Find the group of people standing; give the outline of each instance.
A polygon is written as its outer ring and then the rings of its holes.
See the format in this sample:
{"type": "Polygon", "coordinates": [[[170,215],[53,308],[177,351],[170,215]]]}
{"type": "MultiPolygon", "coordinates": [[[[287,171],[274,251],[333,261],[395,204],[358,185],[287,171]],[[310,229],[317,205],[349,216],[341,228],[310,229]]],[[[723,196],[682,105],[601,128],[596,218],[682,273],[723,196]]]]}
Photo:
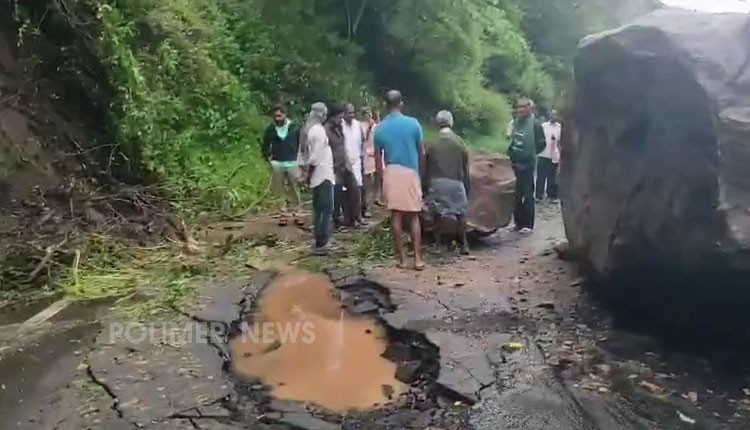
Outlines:
{"type": "MultiPolygon", "coordinates": [[[[362,109],[362,120],[357,120],[354,106],[348,103],[329,109],[324,103],[316,103],[311,108],[306,125],[300,128],[289,119],[284,105],[277,105],[272,108],[273,123],[268,126],[262,141],[263,156],[270,164],[272,173],[271,184],[276,195],[282,198],[283,203],[279,225],[287,226],[291,215],[295,224],[300,226],[305,224],[298,216],[301,202],[299,187],[301,181],[309,184],[311,171],[307,168],[310,158],[322,155],[313,151],[316,138],[323,138],[331,149],[333,174],[330,193],[321,191],[322,197],[332,201],[331,216],[337,227],[357,227],[363,224],[363,219],[370,217],[369,207],[376,194],[374,137],[373,132],[377,121],[369,108],[362,109]]],[[[324,182],[320,173],[313,178],[317,182],[324,182]]]]}
{"type": "MultiPolygon", "coordinates": [[[[364,219],[370,217],[369,208],[369,202],[374,190],[370,185],[374,183],[373,177],[375,173],[374,160],[375,155],[373,134],[376,122],[369,107],[362,110],[362,121],[357,119],[355,107],[349,102],[339,106],[332,107],[327,119],[323,124],[332,154],[334,163],[333,168],[335,177],[333,219],[335,226],[339,228],[357,228],[365,224],[364,219]]],[[[315,166],[302,160],[303,165],[315,166]]]]}
{"type": "Polygon", "coordinates": [[[300,128],[287,117],[285,106],[279,105],[272,107],[273,121],[266,130],[262,143],[262,153],[271,165],[273,190],[283,201],[279,226],[288,226],[290,214],[296,225],[301,226],[305,223],[299,218],[300,200],[299,184],[303,182],[309,185],[313,195],[313,228],[315,232],[315,253],[324,254],[330,250],[329,239],[333,229],[330,224],[337,229],[358,228],[366,225],[365,219],[369,218],[371,205],[379,202],[379,182],[375,177],[376,171],[374,133],[378,120],[370,108],[362,108],[360,120],[352,103],[344,103],[330,108],[323,103],[316,103],[311,106],[306,123],[300,128]]]}
{"type": "Polygon", "coordinates": [[[555,204],[558,198],[557,177],[561,152],[560,147],[561,127],[556,110],[550,111],[549,120],[543,123],[536,117],[533,100],[522,98],[517,101],[514,118],[509,129],[510,145],[508,151],[516,177],[516,185],[514,219],[516,230],[525,234],[532,233],[535,225],[535,208],[536,202],[543,202],[545,197],[555,204]]]}
{"type": "MultiPolygon", "coordinates": [[[[452,131],[453,115],[447,111],[440,112],[436,119],[441,132],[428,151],[425,147],[423,129],[416,119],[403,114],[403,100],[400,91],[392,90],[387,95],[388,114],[380,123],[379,115],[368,108],[363,108],[358,121],[354,105],[350,103],[329,107],[322,103],[313,104],[303,127],[298,127],[289,120],[282,105],[272,109],[273,121],[266,131],[262,142],[263,154],[271,164],[273,189],[293,206],[291,214],[295,224],[304,224],[298,217],[300,198],[298,183],[304,180],[312,190],[313,206],[314,253],[326,255],[331,249],[330,239],[334,228],[356,228],[364,225],[372,204],[384,205],[390,212],[394,244],[401,268],[407,266],[407,255],[402,235],[405,227],[410,234],[414,252],[414,269],[424,269],[420,215],[423,209],[423,187],[429,193],[424,201],[433,214],[436,224],[449,217],[458,220],[463,252],[468,252],[468,244],[465,239],[465,223],[468,206],[469,176],[468,154],[465,143],[452,131]]],[[[278,224],[288,225],[288,215],[283,215],[278,224]]],[[[286,206],[281,213],[290,214],[286,206]]]]}
{"type": "MultiPolygon", "coordinates": [[[[304,225],[298,217],[300,201],[298,184],[303,178],[312,191],[313,207],[314,253],[324,255],[330,251],[333,228],[355,228],[365,225],[372,204],[384,205],[390,212],[393,238],[400,268],[407,268],[407,256],[402,233],[407,228],[414,251],[414,269],[422,270],[425,266],[422,256],[422,230],[420,215],[426,207],[434,220],[436,245],[440,249],[444,223],[459,227],[452,230],[465,254],[470,252],[465,230],[471,182],[469,155],[465,142],[453,131],[454,119],[450,111],[440,111],[435,118],[439,131],[436,138],[425,145],[423,130],[418,120],[403,113],[404,102],[400,91],[390,90],[385,98],[390,113],[382,120],[369,108],[363,108],[359,120],[354,106],[348,103],[330,108],[323,103],[312,104],[304,127],[297,127],[288,119],[284,107],[273,107],[273,122],[266,131],[263,141],[263,154],[271,164],[273,188],[293,206],[292,217],[295,224],[304,225]]],[[[533,101],[521,98],[517,103],[515,118],[509,131],[511,143],[508,151],[517,179],[515,218],[516,228],[525,234],[534,230],[535,198],[557,200],[556,178],[560,155],[559,139],[561,126],[554,111],[543,125],[535,116],[533,101]]],[[[288,219],[283,214],[279,225],[287,225],[288,219]]]]}

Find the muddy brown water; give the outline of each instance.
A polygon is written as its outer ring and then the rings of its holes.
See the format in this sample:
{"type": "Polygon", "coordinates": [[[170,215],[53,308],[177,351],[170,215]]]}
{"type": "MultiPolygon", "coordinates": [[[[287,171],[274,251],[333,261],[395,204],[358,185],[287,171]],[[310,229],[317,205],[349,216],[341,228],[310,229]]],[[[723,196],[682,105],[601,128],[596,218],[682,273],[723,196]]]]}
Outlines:
{"type": "Polygon", "coordinates": [[[351,315],[334,295],[334,286],[325,276],[301,272],[294,272],[281,275],[268,286],[259,300],[249,328],[251,334],[240,335],[231,341],[234,373],[248,381],[260,380],[271,388],[271,394],[278,399],[312,403],[335,412],[371,410],[388,403],[406,390],[406,386],[395,378],[397,365],[382,357],[387,347],[386,332],[374,319],[351,315]],[[286,338],[277,328],[299,329],[296,339],[287,331],[286,338]],[[270,332],[267,328],[269,323],[274,327],[270,332]]]}

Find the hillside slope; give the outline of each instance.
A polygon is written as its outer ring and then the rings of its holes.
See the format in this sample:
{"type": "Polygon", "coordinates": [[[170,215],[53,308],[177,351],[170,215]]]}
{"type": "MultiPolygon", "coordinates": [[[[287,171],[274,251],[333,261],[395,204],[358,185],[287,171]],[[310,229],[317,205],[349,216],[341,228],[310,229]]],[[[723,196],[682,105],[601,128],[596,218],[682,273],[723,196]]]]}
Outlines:
{"type": "Polygon", "coordinates": [[[322,100],[330,105],[347,101],[384,110],[379,98],[386,89],[398,86],[407,96],[409,113],[420,116],[427,127],[437,110],[448,108],[456,114],[457,126],[471,144],[495,151],[502,147],[512,99],[522,94],[534,97],[542,109],[551,107],[563,92],[574,45],[585,27],[610,15],[604,8],[579,16],[574,0],[554,0],[560,9],[543,7],[551,0],[437,0],[418,4],[409,0],[132,0],[0,0],[0,266],[0,291],[51,282],[57,272],[68,271],[83,233],[100,232],[143,242],[175,231],[174,213],[189,217],[206,213],[242,214],[262,200],[267,205],[268,169],[259,152],[258,141],[268,120],[264,114],[273,103],[286,102],[295,121],[302,123],[308,104],[322,100]],[[551,38],[565,43],[548,44],[551,38]]]}
{"type": "Polygon", "coordinates": [[[83,233],[107,233],[129,238],[142,243],[174,232],[175,222],[170,215],[169,205],[149,188],[139,184],[127,184],[113,175],[115,160],[111,159],[112,147],[100,143],[106,141],[105,111],[69,89],[64,82],[49,78],[42,78],[33,68],[38,65],[32,57],[23,57],[17,38],[19,32],[12,2],[4,0],[0,2],[0,292],[12,294],[31,286],[46,285],[72,261],[76,249],[82,246],[83,233]]]}

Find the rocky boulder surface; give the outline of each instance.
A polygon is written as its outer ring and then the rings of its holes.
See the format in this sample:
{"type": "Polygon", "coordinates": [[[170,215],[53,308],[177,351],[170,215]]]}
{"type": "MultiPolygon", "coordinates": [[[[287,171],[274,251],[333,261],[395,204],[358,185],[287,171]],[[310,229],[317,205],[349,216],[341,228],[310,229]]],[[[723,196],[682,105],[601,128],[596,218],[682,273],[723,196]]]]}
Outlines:
{"type": "MultiPolygon", "coordinates": [[[[513,214],[515,198],[515,185],[516,181],[510,160],[504,155],[476,152],[470,154],[471,188],[469,198],[467,225],[470,238],[479,238],[488,236],[509,225],[513,214]]],[[[434,229],[432,216],[425,205],[421,216],[423,229],[428,233],[434,229]]],[[[442,227],[443,233],[458,231],[458,224],[453,220],[442,220],[442,227]]]]}
{"type": "Polygon", "coordinates": [[[708,14],[678,10],[661,10],[616,30],[587,37],[581,42],[575,65],[576,88],[573,102],[566,113],[561,170],[561,189],[566,233],[572,248],[581,254],[594,273],[608,280],[644,275],[663,280],[687,279],[710,279],[700,287],[707,293],[692,304],[723,306],[737,298],[729,280],[737,275],[747,291],[750,267],[750,16],[739,14],[708,14]],[[705,295],[723,302],[705,302],[705,295]]]}
{"type": "Polygon", "coordinates": [[[480,234],[492,234],[500,228],[506,227],[510,222],[513,213],[515,197],[515,176],[509,159],[505,156],[481,153],[473,153],[471,157],[471,190],[469,198],[469,209],[468,224],[471,229],[480,234]]]}

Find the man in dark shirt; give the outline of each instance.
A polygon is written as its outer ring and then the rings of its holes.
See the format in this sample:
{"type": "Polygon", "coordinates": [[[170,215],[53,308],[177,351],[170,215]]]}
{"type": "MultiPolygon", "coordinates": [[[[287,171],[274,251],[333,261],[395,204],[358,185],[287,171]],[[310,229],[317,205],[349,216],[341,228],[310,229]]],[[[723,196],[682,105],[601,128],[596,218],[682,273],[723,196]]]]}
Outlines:
{"type": "Polygon", "coordinates": [[[346,198],[352,195],[353,189],[359,194],[359,188],[355,177],[349,166],[349,162],[346,149],[345,138],[342,125],[345,112],[344,106],[339,105],[332,108],[328,119],[324,125],[332,152],[333,158],[335,178],[333,219],[337,227],[355,227],[357,218],[360,214],[353,214],[350,204],[351,200],[346,198]]]}
{"type": "Polygon", "coordinates": [[[262,142],[262,152],[265,159],[270,163],[272,171],[272,183],[275,193],[283,199],[282,214],[279,225],[283,226],[287,225],[287,204],[291,201],[293,208],[294,223],[301,226],[302,222],[297,217],[300,204],[300,195],[298,184],[300,177],[298,162],[297,163],[300,129],[288,119],[285,108],[281,105],[276,105],[272,110],[273,121],[266,130],[262,142]]]}
{"type": "Polygon", "coordinates": [[[427,146],[425,178],[425,187],[428,191],[426,200],[434,219],[435,231],[435,248],[440,251],[442,244],[441,234],[447,227],[449,221],[453,217],[458,223],[458,234],[462,244],[461,252],[465,255],[469,253],[469,247],[466,235],[466,220],[468,208],[468,196],[470,187],[469,157],[465,142],[452,130],[453,124],[453,115],[448,111],[442,111],[437,114],[436,121],[440,129],[438,137],[427,146]]]}
{"type": "Polygon", "coordinates": [[[516,105],[516,118],[513,123],[510,147],[508,151],[516,177],[516,189],[514,219],[516,230],[523,234],[529,234],[533,232],[535,221],[535,190],[534,175],[537,163],[537,156],[546,148],[546,140],[541,122],[537,120],[534,114],[534,106],[532,100],[525,98],[520,98],[516,105]]]}

